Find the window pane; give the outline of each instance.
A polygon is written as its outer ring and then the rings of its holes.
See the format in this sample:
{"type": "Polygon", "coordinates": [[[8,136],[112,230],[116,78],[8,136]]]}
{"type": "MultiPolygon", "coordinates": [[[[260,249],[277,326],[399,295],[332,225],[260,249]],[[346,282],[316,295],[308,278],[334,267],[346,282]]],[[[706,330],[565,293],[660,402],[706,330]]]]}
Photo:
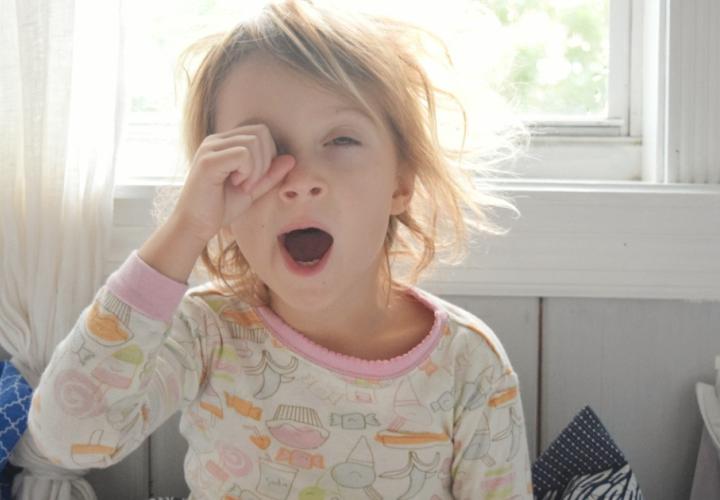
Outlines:
{"type": "MultiPolygon", "coordinates": [[[[514,109],[533,119],[570,118],[602,118],[607,117],[609,0],[444,0],[441,7],[435,2],[364,0],[362,4],[371,9],[403,17],[431,28],[447,41],[464,87],[469,89],[490,88],[512,103],[514,109]]],[[[126,23],[125,75],[129,105],[123,140],[120,146],[117,176],[120,183],[134,177],[169,177],[181,171],[182,163],[179,145],[181,95],[176,95],[174,73],[179,53],[190,43],[206,34],[229,29],[245,14],[254,12],[264,0],[123,0],[126,23]]],[[[472,90],[462,98],[472,101],[480,92],[472,90]]],[[[488,111],[494,104],[484,101],[480,108],[488,111]]],[[[338,4],[358,0],[336,0],[338,4]]]]}
{"type": "Polygon", "coordinates": [[[520,110],[531,115],[549,115],[606,117],[609,55],[609,0],[474,0],[486,8],[496,17],[493,32],[488,34],[488,43],[494,39],[497,50],[495,70],[490,73],[494,87],[506,97],[515,99],[520,110]]]}

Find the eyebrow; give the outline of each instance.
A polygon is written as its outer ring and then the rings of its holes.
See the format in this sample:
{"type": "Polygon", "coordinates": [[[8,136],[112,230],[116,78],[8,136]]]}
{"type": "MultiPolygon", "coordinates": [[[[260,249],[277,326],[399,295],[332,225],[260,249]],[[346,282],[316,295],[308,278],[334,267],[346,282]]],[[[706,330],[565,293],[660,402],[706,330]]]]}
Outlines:
{"type": "MultiPolygon", "coordinates": [[[[348,113],[357,115],[357,116],[365,119],[374,125],[376,125],[376,120],[371,117],[370,115],[360,108],[347,106],[332,106],[324,109],[330,111],[334,111],[334,114],[348,113]]],[[[251,124],[260,123],[264,121],[259,118],[254,116],[240,122],[234,126],[235,128],[251,124]]]]}

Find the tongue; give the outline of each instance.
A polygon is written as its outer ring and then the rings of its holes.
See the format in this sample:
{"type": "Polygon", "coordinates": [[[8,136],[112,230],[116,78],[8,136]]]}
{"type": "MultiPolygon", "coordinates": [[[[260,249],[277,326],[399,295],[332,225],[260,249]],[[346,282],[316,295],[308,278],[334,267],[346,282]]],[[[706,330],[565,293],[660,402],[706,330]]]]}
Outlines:
{"type": "Polygon", "coordinates": [[[327,233],[321,230],[313,228],[293,231],[285,235],[284,243],[289,253],[295,261],[309,262],[321,258],[329,248],[333,242],[333,238],[327,233]]]}

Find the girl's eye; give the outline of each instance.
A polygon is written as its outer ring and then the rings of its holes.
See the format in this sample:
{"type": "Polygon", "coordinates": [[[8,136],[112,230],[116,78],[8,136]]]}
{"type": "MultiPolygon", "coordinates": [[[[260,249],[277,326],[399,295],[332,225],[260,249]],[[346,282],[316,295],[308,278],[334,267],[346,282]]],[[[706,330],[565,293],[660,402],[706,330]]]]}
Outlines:
{"type": "Polygon", "coordinates": [[[343,137],[338,137],[334,139],[331,141],[333,145],[344,146],[357,145],[361,144],[359,142],[352,138],[345,136],[341,136],[343,137]]]}

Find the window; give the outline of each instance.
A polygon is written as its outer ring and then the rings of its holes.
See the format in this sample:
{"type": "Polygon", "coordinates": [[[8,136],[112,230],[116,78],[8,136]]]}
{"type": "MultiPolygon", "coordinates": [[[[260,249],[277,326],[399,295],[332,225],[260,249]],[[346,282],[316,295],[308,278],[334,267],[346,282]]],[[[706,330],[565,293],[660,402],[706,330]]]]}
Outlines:
{"type": "MultiPolygon", "coordinates": [[[[641,124],[634,117],[639,116],[639,75],[630,71],[632,60],[639,54],[639,35],[633,31],[639,24],[639,15],[626,0],[457,0],[445,3],[464,15],[439,19],[438,13],[453,10],[435,6],[423,11],[415,1],[411,10],[405,1],[385,2],[385,7],[417,16],[410,19],[424,23],[432,18],[433,28],[445,36],[455,56],[462,78],[471,84],[487,82],[493,89],[511,101],[534,133],[529,154],[514,165],[517,176],[531,178],[639,180],[641,124]]],[[[185,46],[203,34],[230,29],[244,8],[256,9],[261,0],[163,0],[152,2],[124,0],[124,13],[127,25],[125,70],[129,103],[117,171],[119,184],[165,179],[179,173],[182,165],[179,143],[182,96],[175,93],[174,71],[178,55],[185,46]]]]}

